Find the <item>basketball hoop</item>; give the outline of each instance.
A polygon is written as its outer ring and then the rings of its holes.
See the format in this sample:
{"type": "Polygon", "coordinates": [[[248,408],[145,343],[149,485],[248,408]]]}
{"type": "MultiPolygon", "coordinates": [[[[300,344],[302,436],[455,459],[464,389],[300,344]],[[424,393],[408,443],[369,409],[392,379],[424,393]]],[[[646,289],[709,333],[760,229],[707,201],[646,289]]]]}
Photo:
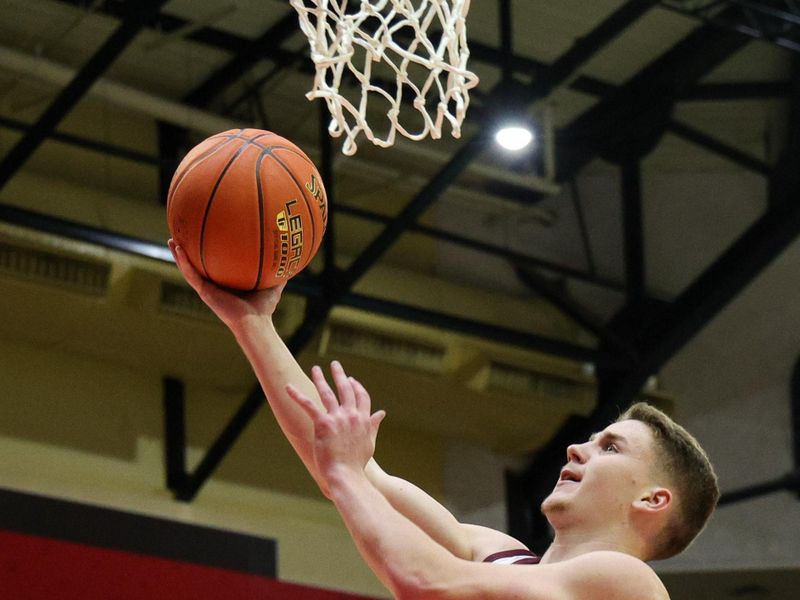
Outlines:
{"type": "Polygon", "coordinates": [[[450,122],[452,136],[458,139],[469,102],[468,90],[477,85],[478,77],[466,68],[469,52],[466,41],[466,17],[471,0],[324,0],[289,0],[299,15],[300,28],[308,38],[316,73],[312,90],[306,95],[309,100],[320,98],[325,100],[332,116],[328,131],[334,138],[345,134],[342,152],[350,156],[358,150],[355,139],[361,132],[378,147],[392,146],[397,132],[413,140],[420,140],[428,136],[438,140],[445,120],[450,122]],[[371,95],[380,95],[382,103],[388,102],[390,107],[386,114],[388,131],[384,137],[378,137],[367,122],[368,101],[371,95]],[[352,80],[360,90],[360,98],[350,101],[341,94],[343,79],[352,80]],[[388,68],[395,78],[388,84],[377,81],[376,71],[388,68]],[[401,103],[422,125],[411,129],[405,116],[401,115],[401,103]],[[426,72],[424,81],[412,81],[408,70],[421,68],[426,72]],[[434,41],[427,33],[434,23],[436,33],[441,35],[434,41]],[[363,55],[363,64],[356,64],[363,55]]]}

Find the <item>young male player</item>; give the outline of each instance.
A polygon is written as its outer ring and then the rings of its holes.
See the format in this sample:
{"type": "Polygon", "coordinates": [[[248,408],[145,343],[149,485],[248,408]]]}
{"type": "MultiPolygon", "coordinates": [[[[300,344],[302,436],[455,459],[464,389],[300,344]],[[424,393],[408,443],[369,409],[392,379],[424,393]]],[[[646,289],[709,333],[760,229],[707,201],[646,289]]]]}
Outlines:
{"type": "Polygon", "coordinates": [[[641,600],[668,598],[667,592],[646,561],[665,558],[681,552],[703,528],[719,496],[715,474],[703,450],[687,432],[656,409],[640,403],[588,441],[567,447],[567,462],[554,489],[541,506],[555,533],[554,542],[541,557],[535,557],[522,543],[499,531],[458,522],[448,510],[413,484],[383,472],[372,456],[382,412],[371,414],[369,393],[336,362],[330,366],[337,393],[332,392],[318,366],[308,379],[278,335],[271,321],[283,287],[247,294],[233,294],[201,278],[188,261],[184,252],[170,240],[170,247],[185,278],[205,302],[231,330],[251,364],[281,428],[323,493],[334,502],[364,558],[388,589],[398,598],[464,599],[641,600]],[[511,566],[507,563],[537,564],[533,567],[511,566]]]}

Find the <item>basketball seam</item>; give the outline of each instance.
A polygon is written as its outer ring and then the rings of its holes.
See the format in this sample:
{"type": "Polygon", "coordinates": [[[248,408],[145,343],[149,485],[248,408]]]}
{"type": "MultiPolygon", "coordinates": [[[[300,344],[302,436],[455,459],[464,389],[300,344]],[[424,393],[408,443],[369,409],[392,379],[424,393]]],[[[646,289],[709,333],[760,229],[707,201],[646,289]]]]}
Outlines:
{"type": "MultiPolygon", "coordinates": [[[[214,185],[205,209],[200,234],[199,252],[202,267],[204,271],[206,278],[210,278],[208,270],[206,266],[204,251],[205,232],[210,209],[217,191],[224,177],[232,165],[244,152],[251,144],[258,146],[250,140],[246,140],[243,144],[229,160],[223,169],[214,185]]],[[[257,140],[260,135],[251,140],[257,140]]]]}
{"type": "Polygon", "coordinates": [[[287,146],[280,145],[264,146],[255,143],[253,144],[265,151],[272,152],[273,149],[277,149],[286,150],[292,153],[297,156],[316,169],[316,165],[301,151],[297,149],[287,146]]]}
{"type": "Polygon", "coordinates": [[[233,155],[223,169],[216,181],[213,187],[206,206],[201,227],[199,247],[200,260],[206,277],[209,278],[209,275],[205,259],[204,252],[205,232],[210,209],[217,191],[222,180],[234,161],[238,159],[247,147],[247,144],[243,144],[233,155]]]}
{"type": "MultiPolygon", "coordinates": [[[[169,215],[171,201],[178,188],[188,173],[192,170],[202,161],[211,156],[231,142],[239,137],[239,133],[235,136],[220,136],[227,141],[225,141],[207,150],[185,167],[176,182],[174,187],[168,195],[167,202],[167,211],[169,215]]],[[[207,139],[217,139],[216,135],[207,139]]]]}
{"type": "Polygon", "coordinates": [[[268,153],[262,150],[256,161],[255,176],[256,180],[259,215],[259,260],[258,269],[254,285],[251,291],[257,290],[263,275],[264,261],[265,231],[265,225],[263,193],[261,177],[260,171],[264,156],[268,153]]]}

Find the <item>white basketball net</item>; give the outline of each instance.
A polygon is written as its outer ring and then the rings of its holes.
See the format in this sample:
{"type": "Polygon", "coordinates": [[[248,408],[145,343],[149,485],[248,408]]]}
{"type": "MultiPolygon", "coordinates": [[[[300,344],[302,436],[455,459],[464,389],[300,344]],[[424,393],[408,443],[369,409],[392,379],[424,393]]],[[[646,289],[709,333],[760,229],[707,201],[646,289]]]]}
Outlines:
{"type": "Polygon", "coordinates": [[[350,156],[358,150],[354,139],[361,132],[377,146],[386,147],[393,145],[397,131],[414,141],[429,136],[438,140],[445,119],[450,123],[452,136],[458,139],[469,102],[468,90],[478,84],[478,77],[466,68],[469,52],[466,41],[466,16],[471,0],[349,0],[331,0],[289,0],[299,15],[300,28],[308,37],[316,73],[313,88],[306,96],[309,100],[324,98],[332,115],[329,131],[334,138],[345,134],[342,152],[350,156]],[[369,94],[379,94],[391,104],[388,113],[388,132],[384,138],[377,137],[366,121],[369,94]],[[401,100],[412,98],[411,106],[422,121],[421,130],[410,131],[400,123],[401,100]],[[340,94],[343,76],[348,74],[361,86],[358,107],[340,94]],[[379,65],[391,67],[396,77],[396,86],[379,86],[372,82],[373,66],[377,72],[379,65]],[[412,82],[408,70],[415,64],[430,71],[423,82],[412,82]],[[442,36],[436,43],[428,37],[427,31],[435,23],[442,36]],[[364,64],[354,64],[361,55],[365,56],[364,64]],[[430,102],[426,101],[429,94],[439,94],[430,102]],[[388,91],[384,87],[395,87],[388,91]]]}

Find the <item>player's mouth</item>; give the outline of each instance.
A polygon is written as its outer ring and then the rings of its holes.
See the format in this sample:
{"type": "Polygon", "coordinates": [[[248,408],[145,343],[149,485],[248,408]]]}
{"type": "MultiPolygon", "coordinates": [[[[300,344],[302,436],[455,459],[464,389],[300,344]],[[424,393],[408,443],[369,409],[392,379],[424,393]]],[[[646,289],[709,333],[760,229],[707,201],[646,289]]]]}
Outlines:
{"type": "Polygon", "coordinates": [[[565,467],[561,471],[559,479],[556,485],[556,487],[564,485],[568,485],[578,483],[582,480],[582,475],[578,472],[569,468],[565,467]]]}

